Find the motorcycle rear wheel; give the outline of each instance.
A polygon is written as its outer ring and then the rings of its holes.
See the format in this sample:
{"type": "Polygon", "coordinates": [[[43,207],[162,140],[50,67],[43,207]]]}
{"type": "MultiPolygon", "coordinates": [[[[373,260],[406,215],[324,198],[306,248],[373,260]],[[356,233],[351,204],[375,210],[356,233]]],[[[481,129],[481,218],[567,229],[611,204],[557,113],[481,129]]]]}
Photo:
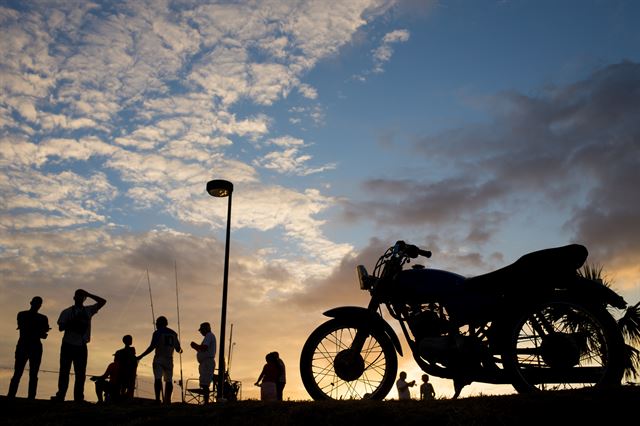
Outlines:
{"type": "Polygon", "coordinates": [[[624,368],[623,355],[624,341],[613,318],[604,308],[588,306],[577,302],[557,298],[540,304],[527,310],[515,323],[507,346],[508,350],[503,361],[505,369],[511,373],[513,386],[519,393],[554,390],[612,386],[621,384],[624,368]]]}
{"type": "Polygon", "coordinates": [[[311,333],[302,350],[300,362],[301,377],[306,390],[314,400],[349,400],[370,399],[381,400],[388,394],[393,385],[397,371],[397,357],[393,343],[382,330],[371,329],[360,352],[356,353],[350,349],[357,331],[362,325],[358,320],[335,318],[324,323],[311,333]]]}

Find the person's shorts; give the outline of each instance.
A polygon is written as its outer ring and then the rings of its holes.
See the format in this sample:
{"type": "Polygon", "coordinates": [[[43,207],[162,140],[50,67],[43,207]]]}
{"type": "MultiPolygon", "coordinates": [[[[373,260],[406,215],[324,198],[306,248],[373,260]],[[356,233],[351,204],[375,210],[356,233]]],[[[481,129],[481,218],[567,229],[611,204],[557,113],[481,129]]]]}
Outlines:
{"type": "Polygon", "coordinates": [[[215,366],[215,362],[214,358],[203,358],[199,363],[199,383],[201,387],[208,387],[211,383],[213,379],[214,370],[215,366]]]}
{"type": "Polygon", "coordinates": [[[153,372],[155,380],[159,380],[163,379],[167,382],[171,382],[173,374],[173,360],[154,359],[152,366],[153,366],[153,372]]]}

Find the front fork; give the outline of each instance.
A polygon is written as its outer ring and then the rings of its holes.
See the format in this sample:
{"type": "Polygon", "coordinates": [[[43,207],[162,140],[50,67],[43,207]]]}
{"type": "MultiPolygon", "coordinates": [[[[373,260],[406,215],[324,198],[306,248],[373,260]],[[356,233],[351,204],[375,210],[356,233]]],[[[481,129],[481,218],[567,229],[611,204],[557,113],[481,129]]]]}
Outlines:
{"type": "MultiPolygon", "coordinates": [[[[353,341],[350,349],[354,353],[361,353],[363,347],[366,340],[371,333],[371,324],[367,322],[363,322],[362,326],[359,326],[353,341]]],[[[372,297],[367,308],[368,311],[373,314],[377,314],[380,304],[375,296],[372,297]]]]}

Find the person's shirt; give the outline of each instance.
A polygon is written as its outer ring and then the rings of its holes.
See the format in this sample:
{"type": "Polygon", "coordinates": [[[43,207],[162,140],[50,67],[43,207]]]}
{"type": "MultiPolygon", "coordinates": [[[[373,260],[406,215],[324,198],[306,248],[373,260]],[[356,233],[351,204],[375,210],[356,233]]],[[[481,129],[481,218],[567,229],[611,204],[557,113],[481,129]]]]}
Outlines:
{"type": "Polygon", "coordinates": [[[411,399],[409,387],[406,381],[402,379],[398,379],[396,383],[397,388],[398,392],[398,396],[400,400],[404,400],[411,399]]]}
{"type": "Polygon", "coordinates": [[[120,371],[122,375],[128,377],[133,376],[135,377],[137,366],[136,352],[134,347],[129,346],[118,350],[115,354],[115,361],[119,366],[120,371]]]}
{"type": "Polygon", "coordinates": [[[49,326],[48,319],[45,315],[29,310],[25,311],[22,311],[17,314],[17,325],[20,333],[19,340],[20,344],[40,343],[40,339],[48,337],[47,334],[50,329],[49,326]]]}
{"type": "Polygon", "coordinates": [[[432,384],[428,382],[426,382],[421,385],[421,396],[423,400],[430,400],[434,399],[434,390],[432,384]]]}
{"type": "Polygon", "coordinates": [[[279,369],[276,363],[268,362],[264,365],[262,375],[263,373],[263,382],[271,382],[276,383],[278,379],[279,375],[279,369]]]}
{"type": "Polygon", "coordinates": [[[210,331],[205,335],[201,344],[207,346],[207,351],[197,351],[197,359],[199,363],[206,359],[210,358],[214,359],[216,354],[216,339],[213,333],[210,331]]]}
{"type": "Polygon", "coordinates": [[[181,347],[178,338],[177,333],[168,327],[159,328],[153,333],[151,345],[155,348],[155,352],[154,359],[172,360],[174,350],[179,351],[181,347]]]}
{"type": "Polygon", "coordinates": [[[91,317],[97,313],[100,308],[98,304],[77,307],[79,306],[74,305],[62,311],[57,322],[60,327],[64,329],[64,334],[62,342],[78,346],[89,343],[91,334],[91,317]]]}

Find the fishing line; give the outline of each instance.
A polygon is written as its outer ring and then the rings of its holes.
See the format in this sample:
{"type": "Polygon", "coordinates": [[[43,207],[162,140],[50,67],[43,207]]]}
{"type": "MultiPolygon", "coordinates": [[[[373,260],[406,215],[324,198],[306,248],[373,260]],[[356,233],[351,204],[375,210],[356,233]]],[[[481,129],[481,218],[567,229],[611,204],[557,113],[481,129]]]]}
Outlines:
{"type": "Polygon", "coordinates": [[[144,273],[141,273],[136,283],[135,287],[133,291],[130,295],[126,303],[117,318],[118,324],[121,322],[123,314],[128,311],[128,308],[137,292],[140,286],[143,276],[144,278],[144,273]]]}

